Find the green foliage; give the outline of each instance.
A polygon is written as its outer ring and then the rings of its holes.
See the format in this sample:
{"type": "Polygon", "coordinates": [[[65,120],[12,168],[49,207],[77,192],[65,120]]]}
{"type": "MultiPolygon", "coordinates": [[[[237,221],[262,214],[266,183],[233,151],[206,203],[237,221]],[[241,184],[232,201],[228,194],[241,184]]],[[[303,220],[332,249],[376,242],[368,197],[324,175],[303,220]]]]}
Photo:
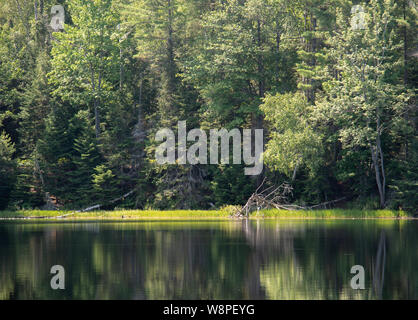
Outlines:
{"type": "Polygon", "coordinates": [[[287,94],[268,95],[264,100],[264,104],[259,107],[265,114],[266,119],[270,124],[270,140],[267,145],[265,153],[266,164],[286,175],[293,180],[299,167],[308,169],[313,176],[321,164],[322,154],[322,147],[321,138],[309,123],[311,111],[305,98],[300,94],[285,93],[287,94]]]}
{"type": "Polygon", "coordinates": [[[46,201],[73,208],[108,202],[134,190],[132,196],[109,205],[126,208],[199,209],[243,204],[264,177],[273,185],[290,180],[294,189],[292,201],[302,204],[312,204],[344,197],[364,208],[386,207],[416,212],[417,166],[416,96],[418,61],[416,57],[418,11],[406,0],[371,0],[360,4],[365,10],[365,28],[353,30],[351,26],[353,1],[344,0],[164,0],[20,1],[5,0],[0,2],[0,123],[2,154],[0,160],[2,207],[20,208],[43,207],[46,201]],[[155,160],[155,133],[162,128],[176,129],[178,120],[187,120],[187,128],[265,129],[265,169],[262,175],[254,179],[244,175],[242,166],[202,165],[156,165],[155,160]],[[65,6],[65,31],[53,32],[49,26],[51,6],[59,3],[65,6]]]}
{"type": "Polygon", "coordinates": [[[93,185],[92,180],[95,169],[100,162],[101,158],[98,148],[96,139],[94,135],[94,131],[90,123],[87,111],[79,111],[70,123],[70,130],[74,132],[79,131],[78,137],[74,139],[74,153],[71,160],[75,166],[75,170],[71,172],[69,180],[72,190],[76,190],[75,196],[78,202],[84,202],[85,205],[88,205],[92,198],[92,193],[93,185]]]}
{"type": "Polygon", "coordinates": [[[13,158],[13,154],[15,151],[14,145],[11,141],[10,137],[6,133],[2,132],[0,134],[0,198],[0,209],[4,209],[7,205],[9,200],[9,196],[12,190],[15,181],[16,169],[16,163],[13,158]]]}
{"type": "Polygon", "coordinates": [[[405,159],[400,160],[398,166],[397,175],[393,178],[393,182],[388,187],[393,193],[393,200],[392,207],[397,208],[401,208],[409,212],[417,213],[418,203],[417,195],[418,193],[418,139],[416,135],[410,146],[410,150],[405,159]]]}
{"type": "Polygon", "coordinates": [[[220,207],[225,204],[236,205],[244,204],[254,191],[255,181],[248,176],[244,176],[244,168],[241,166],[234,166],[231,165],[227,166],[221,166],[215,169],[213,173],[213,179],[210,188],[213,194],[210,200],[218,207],[220,207]]]}
{"type": "MultiPolygon", "coordinates": [[[[396,145],[396,138],[403,133],[399,129],[408,122],[404,116],[410,107],[412,92],[397,82],[390,76],[403,57],[397,53],[401,45],[395,36],[396,24],[394,2],[389,0],[381,1],[374,0],[366,6],[365,19],[365,29],[356,30],[347,27],[347,17],[340,11],[337,16],[337,29],[332,37],[328,41],[329,45],[328,54],[333,64],[329,66],[329,80],[324,84],[325,92],[315,111],[317,119],[323,122],[331,123],[338,132],[337,136],[344,156],[342,160],[343,164],[338,167],[343,170],[337,173],[340,178],[350,180],[353,189],[370,184],[370,179],[378,187],[381,208],[386,206],[388,199],[386,193],[387,181],[394,178],[386,169],[390,167],[391,159],[387,157],[396,145]],[[363,178],[358,171],[362,165],[363,171],[363,178]],[[350,159],[358,161],[350,164],[350,159]],[[339,76],[335,77],[336,72],[339,76]]],[[[367,187],[363,188],[363,195],[371,190],[367,187]]]]}
{"type": "Polygon", "coordinates": [[[280,36],[285,30],[288,8],[280,1],[274,4],[269,1],[250,1],[216,1],[212,9],[202,16],[201,26],[195,42],[185,59],[184,78],[192,83],[198,89],[205,102],[207,110],[204,115],[211,124],[214,120],[224,126],[239,127],[245,126],[251,116],[253,121],[261,121],[258,107],[266,92],[290,89],[293,78],[284,72],[292,67],[294,55],[285,48],[281,48],[280,36]]]}
{"type": "Polygon", "coordinates": [[[100,165],[94,168],[95,173],[93,173],[92,178],[93,186],[95,194],[95,198],[102,202],[111,199],[117,192],[117,186],[115,176],[110,169],[107,168],[106,165],[100,165]]]}
{"type": "Polygon", "coordinates": [[[9,208],[17,209],[28,208],[26,209],[37,208],[41,208],[44,204],[45,196],[42,192],[42,184],[39,175],[39,171],[37,172],[38,166],[34,163],[35,159],[18,159],[17,163],[15,184],[10,196],[9,208]]]}

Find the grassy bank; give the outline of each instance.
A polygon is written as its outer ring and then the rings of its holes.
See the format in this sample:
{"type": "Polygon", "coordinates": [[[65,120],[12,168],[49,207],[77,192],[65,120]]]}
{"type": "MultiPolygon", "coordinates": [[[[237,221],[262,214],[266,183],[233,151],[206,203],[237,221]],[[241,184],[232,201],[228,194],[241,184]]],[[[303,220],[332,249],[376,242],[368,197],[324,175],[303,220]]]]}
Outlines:
{"type": "Polygon", "coordinates": [[[273,209],[271,210],[263,210],[254,216],[263,216],[266,218],[272,217],[273,218],[290,218],[294,217],[301,218],[313,218],[336,219],[340,218],[355,219],[362,219],[385,218],[413,218],[408,213],[403,211],[389,210],[370,210],[348,209],[341,209],[319,210],[305,210],[296,211],[280,210],[273,209]]]}
{"type": "Polygon", "coordinates": [[[61,217],[67,219],[217,219],[222,218],[227,219],[230,215],[228,211],[202,210],[185,210],[165,211],[143,210],[127,210],[99,211],[82,212],[74,213],[74,211],[54,211],[32,210],[20,210],[16,211],[4,211],[0,212],[0,218],[49,218],[57,218],[61,217]]]}
{"type": "MultiPolygon", "coordinates": [[[[103,211],[96,211],[80,213],[74,213],[71,211],[53,211],[31,210],[20,210],[16,211],[0,211],[0,219],[27,218],[62,218],[67,220],[74,219],[95,219],[99,220],[104,219],[169,219],[229,219],[231,215],[231,210],[186,210],[164,211],[142,210],[125,210],[103,211]]],[[[273,209],[271,210],[262,210],[259,212],[253,212],[250,217],[255,219],[260,218],[284,218],[289,219],[293,218],[304,219],[363,219],[386,218],[413,218],[404,211],[384,210],[362,210],[346,209],[297,211],[277,210],[273,209]]]]}

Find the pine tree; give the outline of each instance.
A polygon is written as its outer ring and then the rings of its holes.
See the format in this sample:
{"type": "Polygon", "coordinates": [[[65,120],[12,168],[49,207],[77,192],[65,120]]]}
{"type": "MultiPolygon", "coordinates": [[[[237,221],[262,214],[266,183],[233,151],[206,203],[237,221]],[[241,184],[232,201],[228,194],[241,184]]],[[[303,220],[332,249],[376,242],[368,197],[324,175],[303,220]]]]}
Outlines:
{"type": "Polygon", "coordinates": [[[7,207],[9,200],[9,196],[13,188],[16,177],[16,163],[13,157],[15,150],[14,144],[12,143],[10,138],[7,134],[2,131],[0,135],[0,210],[4,209],[7,207]]]}
{"type": "Polygon", "coordinates": [[[69,181],[73,191],[72,196],[77,203],[88,205],[92,201],[93,189],[93,176],[95,172],[95,168],[101,163],[101,156],[97,145],[97,141],[95,137],[95,132],[91,126],[88,111],[79,111],[71,121],[70,124],[70,130],[74,132],[78,132],[78,136],[74,140],[74,153],[71,160],[75,166],[74,171],[69,172],[69,181]]]}
{"type": "Polygon", "coordinates": [[[105,203],[111,199],[115,198],[116,193],[117,195],[118,189],[116,177],[111,170],[104,165],[99,165],[94,168],[94,172],[92,175],[92,180],[94,195],[95,200],[97,200],[101,203],[105,203]]]}
{"type": "Polygon", "coordinates": [[[69,130],[69,124],[75,113],[74,108],[62,103],[63,104],[53,106],[52,110],[45,122],[45,130],[38,142],[38,149],[40,160],[40,169],[43,175],[45,190],[52,196],[56,197],[60,203],[64,203],[73,198],[72,193],[76,190],[73,190],[69,182],[70,174],[76,167],[72,160],[75,154],[73,147],[74,140],[77,136],[77,132],[73,132],[69,130]]]}

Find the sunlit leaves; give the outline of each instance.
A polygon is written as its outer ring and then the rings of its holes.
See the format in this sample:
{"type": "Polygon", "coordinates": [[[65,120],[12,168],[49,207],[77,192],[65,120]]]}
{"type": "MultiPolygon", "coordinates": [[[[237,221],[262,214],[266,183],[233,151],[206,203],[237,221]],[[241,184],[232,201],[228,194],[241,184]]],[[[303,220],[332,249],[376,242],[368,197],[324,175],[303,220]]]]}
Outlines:
{"type": "Polygon", "coordinates": [[[266,163],[274,169],[286,174],[288,177],[292,177],[292,172],[296,171],[299,167],[307,167],[312,175],[321,163],[321,157],[322,149],[320,136],[312,129],[309,122],[310,110],[305,98],[300,94],[290,94],[267,96],[264,100],[264,104],[260,106],[266,118],[271,124],[270,131],[271,131],[270,140],[267,145],[265,155],[266,163]]]}

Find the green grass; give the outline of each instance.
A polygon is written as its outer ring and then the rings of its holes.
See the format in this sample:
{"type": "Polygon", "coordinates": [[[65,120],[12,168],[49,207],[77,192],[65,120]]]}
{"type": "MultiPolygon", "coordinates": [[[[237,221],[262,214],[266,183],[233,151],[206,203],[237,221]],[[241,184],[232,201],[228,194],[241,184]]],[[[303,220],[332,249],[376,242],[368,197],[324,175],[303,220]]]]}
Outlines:
{"type": "Polygon", "coordinates": [[[345,218],[349,219],[386,218],[406,218],[410,217],[407,213],[403,211],[387,210],[371,210],[349,209],[341,209],[319,210],[306,210],[294,211],[271,209],[273,210],[262,210],[257,214],[255,212],[253,216],[257,217],[274,218],[313,218],[332,219],[345,218]]]}
{"type": "Polygon", "coordinates": [[[17,210],[15,211],[0,211],[0,218],[14,218],[35,217],[54,217],[67,213],[72,211],[56,211],[36,210],[17,210]]]}
{"type": "MultiPolygon", "coordinates": [[[[75,213],[64,217],[67,219],[140,219],[217,219],[221,218],[228,219],[230,214],[226,211],[204,210],[185,210],[165,211],[143,210],[115,210],[113,211],[95,211],[75,213]]],[[[38,218],[47,217],[57,217],[74,212],[75,211],[53,211],[31,210],[20,210],[16,211],[0,211],[0,218],[25,218],[29,217],[33,218],[40,217],[38,218]]]]}
{"type": "MultiPolygon", "coordinates": [[[[114,220],[123,219],[164,219],[168,220],[185,219],[226,219],[230,218],[231,210],[185,210],[165,211],[143,210],[125,210],[103,211],[94,211],[74,214],[66,216],[65,219],[91,219],[95,220],[108,219],[114,220]]],[[[301,219],[362,219],[385,218],[411,218],[405,211],[383,210],[366,210],[344,209],[321,210],[299,211],[292,211],[271,209],[273,210],[262,210],[259,212],[253,212],[250,217],[255,219],[260,218],[283,218],[290,219],[294,218],[301,219]]],[[[15,211],[0,211],[0,218],[55,218],[72,212],[74,211],[53,211],[31,210],[19,210],[15,211]]]]}

